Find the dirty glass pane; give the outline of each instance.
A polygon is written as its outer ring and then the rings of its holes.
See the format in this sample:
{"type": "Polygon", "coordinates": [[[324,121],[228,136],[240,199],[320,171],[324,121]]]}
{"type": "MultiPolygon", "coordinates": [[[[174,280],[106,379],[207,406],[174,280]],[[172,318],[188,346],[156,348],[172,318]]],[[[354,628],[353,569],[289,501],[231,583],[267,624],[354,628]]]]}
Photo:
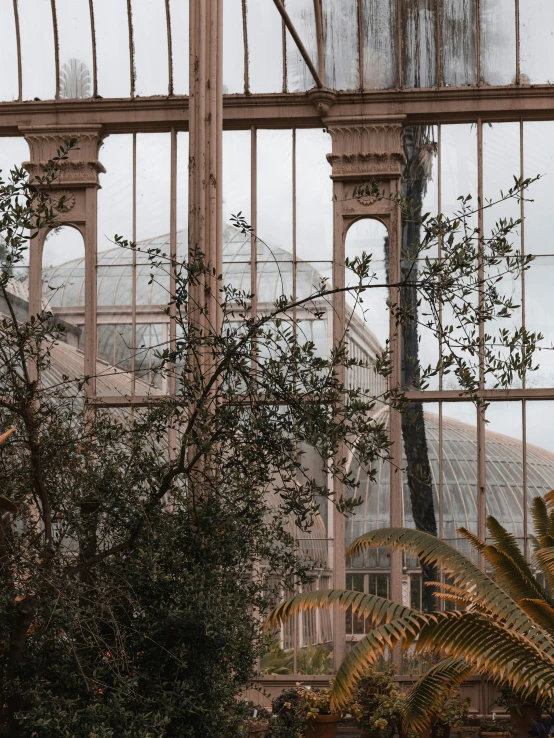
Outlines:
{"type": "Polygon", "coordinates": [[[283,92],[283,61],[282,20],[272,0],[247,0],[247,18],[249,61],[249,72],[250,92],[254,93],[277,92],[283,92]]]}
{"type": "Polygon", "coordinates": [[[0,101],[10,101],[18,99],[18,67],[16,33],[13,4],[12,0],[0,0],[0,17],[2,21],[0,25],[0,68],[2,72],[0,76],[0,101]]]}
{"type": "Polygon", "coordinates": [[[397,5],[396,0],[363,0],[363,34],[362,38],[363,48],[363,88],[368,89],[380,89],[396,87],[398,81],[397,22],[397,5]]]}
{"type": "Polygon", "coordinates": [[[245,84],[244,79],[244,40],[242,6],[242,0],[226,0],[223,5],[223,94],[243,93],[245,84]]]}
{"type": "Polygon", "coordinates": [[[403,53],[404,87],[424,88],[436,85],[436,25],[437,19],[436,0],[408,0],[404,4],[403,25],[404,47],[403,53]]]}
{"type": "Polygon", "coordinates": [[[333,0],[323,0],[323,23],[325,66],[325,83],[327,87],[339,90],[357,89],[360,85],[359,74],[359,60],[357,10],[357,0],[343,0],[339,4],[333,0]]]}
{"type": "Polygon", "coordinates": [[[189,0],[170,0],[170,19],[172,43],[173,85],[173,90],[174,94],[183,95],[188,95],[189,89],[189,0]]]}
{"type": "Polygon", "coordinates": [[[223,131],[223,223],[225,228],[230,222],[231,215],[235,215],[241,212],[249,224],[251,224],[251,170],[250,166],[251,152],[251,133],[249,129],[245,131],[223,131]]]}
{"type": "Polygon", "coordinates": [[[93,93],[93,54],[89,4],[88,0],[56,0],[56,13],[59,47],[60,83],[60,98],[90,98],[93,93]]]}
{"type": "Polygon", "coordinates": [[[126,0],[93,0],[98,80],[98,93],[104,98],[130,97],[130,62],[128,17],[126,0]]]}
{"type": "Polygon", "coordinates": [[[331,167],[326,158],[332,147],[330,135],[319,129],[297,129],[296,134],[296,228],[296,251],[298,259],[310,261],[331,261],[333,253],[333,212],[331,167]]]}
{"type": "Polygon", "coordinates": [[[516,65],[516,33],[515,0],[481,0],[481,73],[483,82],[490,85],[506,85],[515,83],[516,65]]]}
{"type": "MultiPolygon", "coordinates": [[[[169,233],[170,223],[170,155],[171,137],[170,133],[148,133],[136,135],[136,237],[138,242],[146,239],[156,239],[169,233]]],[[[138,260],[144,261],[144,257],[137,255],[138,260]]],[[[162,250],[168,251],[166,247],[162,250]]]]}
{"type": "Polygon", "coordinates": [[[135,94],[138,96],[167,95],[169,82],[167,34],[168,34],[165,0],[132,0],[131,7],[133,26],[134,59],[135,73],[135,94]]]}
{"type": "Polygon", "coordinates": [[[541,178],[530,186],[525,204],[525,249],[527,254],[538,255],[554,255],[554,242],[551,229],[552,211],[552,181],[554,177],[554,121],[530,121],[523,124],[524,178],[532,178],[541,174],[541,178]]]}
{"type": "Polygon", "coordinates": [[[477,31],[476,0],[443,0],[441,12],[441,30],[442,66],[443,84],[447,86],[477,85],[477,56],[476,45],[477,31]]]}
{"type": "Polygon", "coordinates": [[[293,231],[292,210],[293,197],[292,182],[292,132],[288,130],[259,130],[257,134],[257,201],[258,205],[257,222],[257,235],[263,241],[258,241],[257,248],[258,260],[266,264],[258,266],[268,274],[273,273],[273,279],[281,285],[277,294],[293,294],[288,286],[280,283],[289,281],[280,271],[280,263],[292,261],[292,235],[293,231]]]}
{"type": "Polygon", "coordinates": [[[554,4],[549,0],[533,0],[533,2],[520,2],[520,56],[521,84],[530,84],[554,83],[554,4]]]}
{"type": "MultiPolygon", "coordinates": [[[[313,0],[296,0],[295,3],[287,5],[287,11],[316,69],[318,68],[318,56],[316,26],[313,0]]],[[[287,91],[292,92],[298,92],[305,91],[315,86],[313,78],[294,40],[287,29],[286,36],[287,83],[287,91]]]]}
{"type": "Polygon", "coordinates": [[[23,100],[39,99],[43,100],[54,99],[56,90],[56,83],[55,54],[52,9],[50,0],[36,0],[32,2],[19,2],[18,6],[20,30],[23,86],[23,100]]]}

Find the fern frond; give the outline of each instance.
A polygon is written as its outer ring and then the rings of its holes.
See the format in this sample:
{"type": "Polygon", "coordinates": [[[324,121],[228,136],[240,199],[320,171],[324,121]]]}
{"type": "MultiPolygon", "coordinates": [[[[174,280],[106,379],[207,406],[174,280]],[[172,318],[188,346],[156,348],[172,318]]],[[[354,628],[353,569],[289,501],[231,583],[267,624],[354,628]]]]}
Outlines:
{"type": "Polygon", "coordinates": [[[547,632],[550,636],[554,637],[554,608],[550,603],[546,602],[542,599],[521,599],[518,603],[523,610],[533,619],[538,626],[547,632]]]}
{"type": "Polygon", "coordinates": [[[409,692],[405,710],[403,722],[406,733],[411,729],[422,735],[430,723],[431,717],[441,705],[444,699],[474,673],[475,669],[463,659],[447,658],[432,667],[423,675],[409,692]]]}
{"type": "Polygon", "coordinates": [[[428,621],[429,617],[419,612],[415,612],[408,617],[402,617],[388,623],[384,623],[370,632],[349,651],[340,666],[335,676],[332,691],[332,705],[336,710],[346,705],[351,701],[356,683],[387,649],[393,649],[398,643],[402,643],[402,648],[408,648],[413,642],[422,625],[428,621]]]}
{"type": "Polygon", "coordinates": [[[342,609],[352,608],[352,611],[366,616],[373,623],[389,622],[398,618],[404,618],[421,614],[417,610],[395,603],[378,596],[350,590],[330,589],[300,593],[280,604],[269,614],[263,627],[277,627],[295,614],[301,612],[306,612],[321,608],[329,609],[336,604],[342,609]]]}
{"type": "Polygon", "coordinates": [[[472,601],[486,608],[494,617],[501,618],[506,626],[526,632],[533,628],[533,624],[517,604],[515,600],[471,561],[454,547],[430,534],[413,529],[393,528],[384,528],[362,535],[348,548],[347,555],[356,555],[368,548],[379,547],[390,547],[417,555],[423,563],[440,566],[450,577],[455,586],[462,586],[471,593],[472,601]]]}
{"type": "Polygon", "coordinates": [[[477,671],[486,673],[495,680],[508,681],[517,692],[528,693],[536,689],[540,697],[550,700],[554,697],[554,650],[550,641],[543,635],[543,647],[532,637],[533,629],[526,635],[515,632],[487,616],[476,613],[456,612],[438,614],[435,622],[428,622],[423,625],[415,646],[416,651],[426,654],[439,654],[444,657],[463,659],[477,671]]]}
{"type": "Polygon", "coordinates": [[[539,496],[533,498],[531,505],[531,513],[533,520],[535,530],[538,537],[544,536],[548,535],[549,519],[548,511],[544,499],[539,496]]]}

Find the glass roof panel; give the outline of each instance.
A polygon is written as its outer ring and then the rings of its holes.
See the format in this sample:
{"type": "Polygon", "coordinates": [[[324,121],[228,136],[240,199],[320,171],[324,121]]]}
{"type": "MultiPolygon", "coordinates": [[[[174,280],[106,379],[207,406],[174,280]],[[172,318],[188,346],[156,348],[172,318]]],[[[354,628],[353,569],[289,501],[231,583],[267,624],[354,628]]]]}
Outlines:
{"type": "Polygon", "coordinates": [[[358,12],[357,5],[357,0],[343,0],[339,4],[334,0],[323,0],[323,13],[325,68],[325,82],[327,87],[339,90],[355,89],[359,87],[359,64],[358,25],[356,21],[358,12]]]}
{"type": "MultiPolygon", "coordinates": [[[[318,53],[314,6],[313,0],[297,0],[294,4],[287,5],[287,11],[312,61],[317,69],[318,65],[318,53]]],[[[301,92],[313,88],[316,84],[293,38],[287,30],[286,35],[287,87],[288,92],[301,92]]]]}
{"type": "Polygon", "coordinates": [[[129,38],[129,25],[126,0],[93,0],[98,82],[98,94],[103,97],[111,98],[116,97],[129,97],[131,88],[129,38]]]}
{"type": "Polygon", "coordinates": [[[520,50],[521,84],[527,84],[554,83],[554,43],[553,39],[554,27],[554,3],[550,0],[535,0],[531,2],[520,3],[520,50]]]}
{"type": "Polygon", "coordinates": [[[0,101],[8,101],[17,100],[19,96],[18,67],[18,60],[16,32],[13,0],[0,0],[0,17],[2,21],[0,24],[0,69],[2,70],[0,76],[0,101]]]}
{"type": "Polygon", "coordinates": [[[256,93],[283,92],[283,55],[282,32],[282,20],[272,0],[248,0],[247,9],[247,18],[249,65],[249,77],[250,93],[256,93]]]}
{"type": "Polygon", "coordinates": [[[398,85],[397,24],[397,0],[363,0],[363,87],[373,89],[392,88],[398,85]]]}
{"type": "Polygon", "coordinates": [[[244,40],[243,23],[242,0],[225,0],[223,7],[223,94],[244,93],[245,89],[244,68],[244,40]]]}
{"type": "Polygon", "coordinates": [[[481,73],[484,83],[491,85],[507,85],[515,82],[516,68],[516,24],[514,0],[481,0],[481,73]]]}
{"type": "Polygon", "coordinates": [[[442,33],[442,63],[443,81],[446,86],[460,86],[477,84],[477,62],[476,41],[477,37],[476,0],[443,0],[441,11],[442,33]]]}
{"type": "Polygon", "coordinates": [[[92,35],[90,19],[90,8],[88,0],[56,0],[56,19],[58,35],[60,75],[60,98],[90,98],[93,94],[93,54],[92,35]]]}
{"type": "Polygon", "coordinates": [[[21,44],[23,95],[24,100],[42,99],[40,100],[54,99],[56,92],[56,77],[52,7],[50,0],[19,0],[18,5],[21,44]]]}
{"type": "Polygon", "coordinates": [[[133,29],[134,61],[135,71],[135,96],[168,95],[169,85],[168,31],[165,0],[131,0],[131,10],[133,29]]]}
{"type": "Polygon", "coordinates": [[[170,17],[172,48],[173,84],[173,93],[179,95],[188,95],[189,89],[189,0],[170,0],[170,17]]]}
{"type": "Polygon", "coordinates": [[[404,10],[402,22],[403,37],[403,82],[405,87],[424,88],[431,87],[436,84],[436,0],[408,0],[404,4],[404,10]]]}

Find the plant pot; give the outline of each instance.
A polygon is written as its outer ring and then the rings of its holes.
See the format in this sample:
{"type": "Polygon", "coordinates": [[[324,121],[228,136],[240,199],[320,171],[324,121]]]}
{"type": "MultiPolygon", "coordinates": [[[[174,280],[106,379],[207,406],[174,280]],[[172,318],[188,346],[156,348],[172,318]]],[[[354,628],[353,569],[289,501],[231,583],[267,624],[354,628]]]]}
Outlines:
{"type": "Polygon", "coordinates": [[[451,730],[451,725],[447,724],[439,724],[432,725],[430,736],[431,734],[431,738],[449,738],[451,730]]]}
{"type": "Polygon", "coordinates": [[[269,722],[260,722],[254,723],[248,723],[246,727],[246,735],[250,738],[265,738],[266,733],[269,727],[269,722]]]}
{"type": "Polygon", "coordinates": [[[338,724],[341,718],[341,714],[332,714],[330,715],[318,715],[314,718],[308,721],[306,727],[305,738],[335,738],[337,732],[338,724]]]}
{"type": "Polygon", "coordinates": [[[509,711],[511,723],[517,738],[523,738],[528,734],[530,729],[533,725],[533,721],[540,721],[542,714],[542,709],[532,705],[523,705],[513,702],[509,707],[509,711]]]}

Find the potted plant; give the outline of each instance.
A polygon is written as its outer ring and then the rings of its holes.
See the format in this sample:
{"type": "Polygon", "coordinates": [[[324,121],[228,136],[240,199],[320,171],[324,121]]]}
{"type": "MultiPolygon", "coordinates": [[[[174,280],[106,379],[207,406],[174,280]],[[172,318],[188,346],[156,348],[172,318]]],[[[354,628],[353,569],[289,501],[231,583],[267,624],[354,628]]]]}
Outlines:
{"type": "Polygon", "coordinates": [[[257,705],[251,701],[245,700],[242,706],[242,710],[243,718],[241,735],[251,738],[265,738],[267,732],[269,727],[271,716],[270,712],[262,706],[257,705]]]}
{"type": "Polygon", "coordinates": [[[273,710],[276,717],[275,733],[280,736],[298,736],[308,738],[335,738],[341,715],[330,708],[331,691],[327,689],[314,689],[297,684],[295,688],[285,690],[273,703],[273,710]]]}
{"type": "Polygon", "coordinates": [[[364,676],[359,680],[353,701],[349,706],[350,712],[366,738],[392,738],[395,730],[402,734],[401,722],[405,703],[405,699],[396,686],[393,678],[395,671],[395,666],[382,665],[382,667],[369,669],[364,676]]]}
{"type": "Polygon", "coordinates": [[[458,695],[446,698],[438,709],[434,720],[431,725],[431,738],[449,738],[452,728],[459,728],[468,720],[470,703],[469,698],[463,698],[458,695]]]}
{"type": "Polygon", "coordinates": [[[479,726],[479,733],[482,738],[508,738],[510,734],[509,726],[507,721],[497,721],[494,712],[492,720],[482,720],[479,726]]]}
{"type": "Polygon", "coordinates": [[[508,687],[501,687],[499,696],[494,704],[506,708],[509,713],[512,728],[517,738],[523,738],[528,735],[535,721],[539,722],[542,715],[542,706],[534,699],[532,694],[523,698],[508,687]]]}

